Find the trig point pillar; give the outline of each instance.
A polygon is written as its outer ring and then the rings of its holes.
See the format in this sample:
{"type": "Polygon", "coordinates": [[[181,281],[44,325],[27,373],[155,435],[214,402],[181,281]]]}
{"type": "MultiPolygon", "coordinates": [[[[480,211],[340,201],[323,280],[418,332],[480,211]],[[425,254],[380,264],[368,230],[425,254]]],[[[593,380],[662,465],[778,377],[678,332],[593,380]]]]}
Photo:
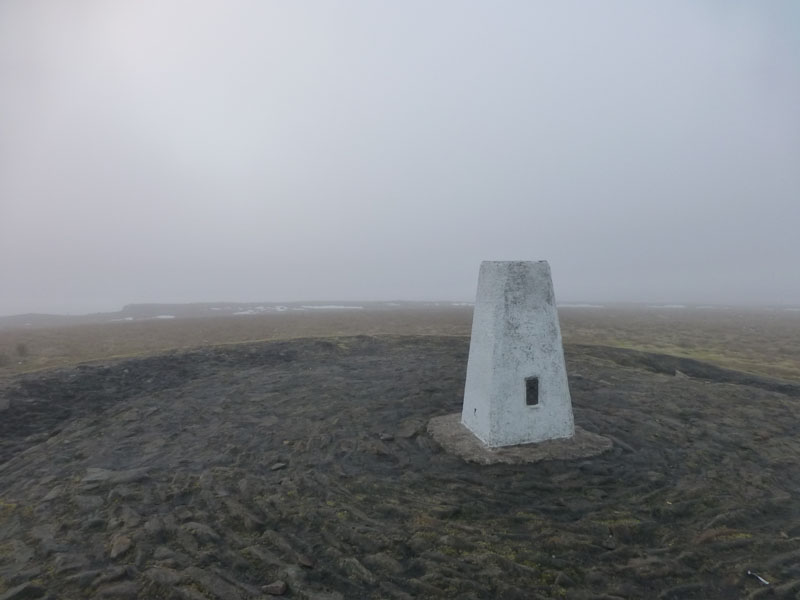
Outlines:
{"type": "Polygon", "coordinates": [[[546,261],[530,262],[502,262],[486,261],[481,263],[473,321],[461,422],[467,428],[488,447],[499,447],[573,437],[575,430],[560,330],[549,265],[546,261]]]}

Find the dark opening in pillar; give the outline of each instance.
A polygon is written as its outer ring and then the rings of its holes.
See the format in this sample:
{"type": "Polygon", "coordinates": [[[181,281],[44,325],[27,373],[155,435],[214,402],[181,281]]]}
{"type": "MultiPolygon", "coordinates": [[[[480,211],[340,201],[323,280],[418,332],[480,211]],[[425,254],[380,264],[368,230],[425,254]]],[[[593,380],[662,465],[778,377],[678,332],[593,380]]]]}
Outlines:
{"type": "Polygon", "coordinates": [[[539,401],[539,382],[538,377],[530,377],[525,379],[526,389],[526,405],[530,406],[534,406],[538,405],[539,401]]]}

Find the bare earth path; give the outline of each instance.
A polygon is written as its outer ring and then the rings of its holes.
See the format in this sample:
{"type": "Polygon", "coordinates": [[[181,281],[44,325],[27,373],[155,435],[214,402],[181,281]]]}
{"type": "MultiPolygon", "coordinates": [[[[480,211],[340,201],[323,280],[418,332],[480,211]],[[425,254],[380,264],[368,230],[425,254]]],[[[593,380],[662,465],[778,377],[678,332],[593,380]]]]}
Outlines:
{"type": "Polygon", "coordinates": [[[262,586],[282,579],[291,598],[683,598],[796,597],[800,580],[800,386],[713,368],[693,361],[594,346],[567,346],[576,423],[615,439],[612,451],[590,460],[479,467],[444,454],[424,432],[429,417],[459,410],[468,345],[465,337],[360,336],[250,344],[190,351],[9,379],[0,396],[9,406],[0,412],[0,598],[258,598],[267,595],[262,586]],[[771,583],[768,587],[746,573],[750,569],[771,583]]]}

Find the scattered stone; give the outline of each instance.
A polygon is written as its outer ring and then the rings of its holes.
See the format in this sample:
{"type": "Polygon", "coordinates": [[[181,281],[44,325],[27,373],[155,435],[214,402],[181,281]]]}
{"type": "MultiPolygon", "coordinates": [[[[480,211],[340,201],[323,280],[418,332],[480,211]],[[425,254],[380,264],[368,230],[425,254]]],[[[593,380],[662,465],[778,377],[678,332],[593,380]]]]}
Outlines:
{"type": "Polygon", "coordinates": [[[222,598],[229,598],[233,599],[242,597],[241,590],[236,586],[224,580],[217,575],[206,570],[196,567],[190,567],[181,572],[187,579],[197,584],[215,597],[222,598]]]}
{"type": "Polygon", "coordinates": [[[389,433],[381,433],[378,438],[382,441],[393,441],[395,436],[389,433]]]}
{"type": "Polygon", "coordinates": [[[104,502],[102,496],[92,495],[73,495],[72,499],[78,509],[84,512],[92,511],[102,506],[104,502]]]}
{"type": "Polygon", "coordinates": [[[555,580],[556,585],[566,588],[575,586],[575,581],[571,578],[563,571],[558,574],[555,580]]]}
{"type": "Polygon", "coordinates": [[[201,592],[193,586],[181,586],[174,589],[177,594],[177,597],[186,600],[208,600],[207,595],[201,592]]]}
{"type": "Polygon", "coordinates": [[[113,538],[109,555],[112,560],[122,555],[130,549],[132,544],[130,537],[124,535],[120,535],[113,538]]]}
{"type": "Polygon", "coordinates": [[[129,506],[126,505],[120,508],[116,518],[109,522],[109,527],[113,528],[117,527],[121,527],[129,529],[136,528],[141,521],[141,516],[129,506]]]}
{"type": "Polygon", "coordinates": [[[282,462],[278,462],[274,464],[270,467],[270,471],[275,471],[283,469],[287,466],[287,463],[282,462]]]}
{"type": "Polygon", "coordinates": [[[404,569],[400,562],[382,551],[381,553],[372,554],[364,557],[363,562],[374,569],[385,572],[392,575],[398,575],[404,571],[404,569]]]}
{"type": "Polygon", "coordinates": [[[224,498],[224,504],[232,515],[240,519],[247,530],[251,531],[259,529],[264,523],[263,519],[262,519],[249,510],[239,502],[231,498],[224,498]]]}
{"type": "Polygon", "coordinates": [[[204,524],[196,522],[189,522],[182,525],[182,529],[195,537],[199,542],[214,542],[219,540],[220,536],[212,529],[208,526],[204,524]]]}
{"type": "Polygon", "coordinates": [[[173,569],[164,567],[152,567],[143,573],[143,576],[153,582],[167,586],[171,586],[180,583],[183,579],[182,575],[177,571],[173,569]]]}
{"type": "Polygon", "coordinates": [[[409,439],[420,433],[424,428],[424,422],[417,419],[408,419],[400,424],[396,432],[397,437],[404,439],[409,439]]]}
{"type": "Polygon", "coordinates": [[[262,546],[255,545],[244,548],[241,553],[246,556],[251,556],[263,563],[269,565],[278,566],[282,564],[282,562],[278,556],[270,550],[262,546]]]}
{"type": "Polygon", "coordinates": [[[301,566],[310,569],[315,568],[316,562],[314,558],[306,554],[297,554],[297,563],[301,566]]]}
{"type": "Polygon", "coordinates": [[[117,565],[109,568],[103,572],[93,581],[93,585],[97,586],[101,584],[113,582],[126,578],[133,578],[138,571],[130,565],[117,565]]]}
{"type": "Polygon", "coordinates": [[[94,597],[104,598],[137,599],[140,586],[137,582],[130,581],[110,585],[98,589],[94,597]]]}
{"type": "Polygon", "coordinates": [[[7,591],[0,596],[0,600],[30,600],[40,598],[46,593],[45,589],[32,583],[28,582],[7,591]]]}
{"type": "Polygon", "coordinates": [[[43,501],[51,501],[61,496],[64,490],[64,485],[59,485],[52,489],[43,499],[43,501]]]}
{"type": "Polygon", "coordinates": [[[68,545],[63,543],[57,542],[51,538],[45,538],[40,541],[39,548],[40,553],[46,557],[58,553],[68,552],[70,549],[68,545]]]}
{"type": "Polygon", "coordinates": [[[79,554],[69,553],[59,553],[55,555],[53,562],[54,568],[54,573],[59,574],[67,573],[70,571],[74,571],[86,566],[88,562],[85,556],[79,554]]]}
{"type": "Polygon", "coordinates": [[[282,580],[277,580],[269,584],[262,586],[261,590],[265,593],[271,595],[276,596],[280,596],[285,594],[288,588],[287,583],[282,580]]]}
{"type": "Polygon", "coordinates": [[[155,560],[163,560],[168,559],[174,557],[175,553],[171,549],[166,546],[161,546],[157,547],[154,552],[153,557],[155,560]]]}
{"type": "Polygon", "coordinates": [[[84,485],[88,485],[101,483],[120,484],[131,483],[143,480],[147,477],[146,469],[142,468],[118,471],[99,468],[88,468],[84,477],[81,482],[84,485]]]}
{"type": "Polygon", "coordinates": [[[99,569],[93,569],[91,570],[83,571],[68,577],[64,580],[70,583],[74,583],[82,587],[88,586],[93,581],[103,572],[99,569]]]}
{"type": "MultiPolygon", "coordinates": [[[[42,572],[41,567],[36,566],[19,571],[13,571],[14,574],[5,582],[9,585],[15,586],[25,582],[31,582],[41,576],[42,572]]],[[[5,575],[10,572],[5,569],[0,569],[0,574],[5,575]]],[[[17,562],[17,564],[22,564],[22,562],[17,562]]]]}
{"type": "MultiPolygon", "coordinates": [[[[179,522],[185,522],[193,520],[195,516],[194,512],[189,509],[185,507],[183,507],[175,511],[174,518],[179,522]]],[[[170,526],[165,519],[165,524],[168,528],[173,529],[176,527],[170,526]]]]}
{"type": "Polygon", "coordinates": [[[106,520],[102,517],[96,516],[85,521],[83,528],[87,530],[97,530],[106,528],[107,524],[106,520]]]}
{"type": "Polygon", "coordinates": [[[376,580],[373,574],[355,557],[348,557],[341,560],[340,564],[343,569],[350,577],[354,579],[370,585],[374,584],[376,580]]]}
{"type": "Polygon", "coordinates": [[[150,536],[157,537],[165,530],[163,519],[156,515],[147,520],[144,525],[144,529],[150,536]]]}
{"type": "Polygon", "coordinates": [[[138,495],[136,491],[131,487],[127,485],[118,485],[111,490],[108,495],[108,500],[112,501],[116,499],[127,500],[131,499],[138,495]]]}

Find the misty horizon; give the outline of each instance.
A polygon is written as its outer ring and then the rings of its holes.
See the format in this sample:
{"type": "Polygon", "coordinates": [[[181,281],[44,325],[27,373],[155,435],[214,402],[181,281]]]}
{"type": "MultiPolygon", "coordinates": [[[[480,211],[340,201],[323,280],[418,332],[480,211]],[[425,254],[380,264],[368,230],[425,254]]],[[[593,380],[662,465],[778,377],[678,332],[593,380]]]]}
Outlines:
{"type": "Polygon", "coordinates": [[[473,300],[481,260],[549,260],[558,301],[799,306],[800,191],[800,4],[785,0],[766,3],[680,2],[645,5],[632,1],[584,2],[413,2],[379,5],[358,0],[297,5],[253,0],[136,2],[12,0],[0,6],[0,315],[31,313],[76,314],[117,311],[126,304],[207,302],[223,297],[233,302],[473,300]]]}
{"type": "MultiPolygon", "coordinates": [[[[230,308],[258,306],[267,307],[270,311],[263,311],[232,314],[271,314],[271,307],[286,305],[290,307],[301,305],[311,305],[304,308],[370,308],[374,305],[405,307],[416,305],[459,306],[474,306],[475,298],[465,299],[432,298],[426,299],[349,299],[330,298],[311,300],[239,300],[176,302],[152,302],[128,303],[121,306],[96,310],[76,310],[59,312],[37,311],[28,311],[0,314],[0,318],[30,315],[51,316],[90,316],[98,314],[116,314],[135,307],[186,307],[201,306],[226,307],[230,308]]],[[[736,309],[764,309],[800,311],[800,304],[715,303],[666,301],[577,300],[576,299],[557,300],[557,307],[562,308],[596,309],[616,307],[637,307],[649,309],[701,309],[705,308],[736,309]]],[[[219,316],[231,316],[223,313],[219,316]]]]}

